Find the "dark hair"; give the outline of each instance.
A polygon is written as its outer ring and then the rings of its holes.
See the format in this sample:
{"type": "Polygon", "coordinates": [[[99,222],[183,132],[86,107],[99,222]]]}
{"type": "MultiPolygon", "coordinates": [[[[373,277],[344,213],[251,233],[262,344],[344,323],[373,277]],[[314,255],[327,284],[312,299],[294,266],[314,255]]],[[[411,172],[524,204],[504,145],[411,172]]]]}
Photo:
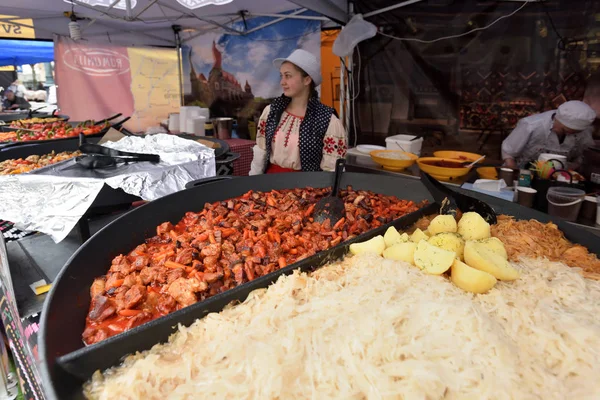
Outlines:
{"type": "MultiPolygon", "coordinates": [[[[311,76],[310,90],[309,98],[312,97],[318,98],[320,96],[319,95],[316,89],[316,85],[312,77],[311,76]]],[[[305,71],[301,68],[294,64],[290,62],[287,62],[291,65],[298,71],[300,72],[303,78],[308,77],[310,77],[310,75],[305,71]]]]}

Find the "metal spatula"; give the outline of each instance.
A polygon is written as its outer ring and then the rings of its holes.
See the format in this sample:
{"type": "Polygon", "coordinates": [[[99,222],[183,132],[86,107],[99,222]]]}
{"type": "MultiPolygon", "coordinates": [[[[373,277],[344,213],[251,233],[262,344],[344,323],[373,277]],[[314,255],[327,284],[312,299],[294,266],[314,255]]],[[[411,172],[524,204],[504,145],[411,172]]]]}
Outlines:
{"type": "Polygon", "coordinates": [[[433,197],[436,202],[441,205],[440,214],[444,214],[457,216],[457,211],[468,212],[475,212],[479,214],[490,224],[494,224],[498,221],[496,213],[490,205],[482,201],[466,195],[461,194],[450,189],[427,174],[421,171],[421,180],[433,197]]]}
{"type": "Polygon", "coordinates": [[[345,159],[339,159],[336,161],[335,176],[333,187],[330,196],[325,197],[320,200],[317,203],[313,212],[313,217],[315,222],[322,223],[326,220],[329,219],[332,226],[345,216],[345,208],[344,203],[341,197],[339,197],[339,187],[345,164],[345,159]]]}

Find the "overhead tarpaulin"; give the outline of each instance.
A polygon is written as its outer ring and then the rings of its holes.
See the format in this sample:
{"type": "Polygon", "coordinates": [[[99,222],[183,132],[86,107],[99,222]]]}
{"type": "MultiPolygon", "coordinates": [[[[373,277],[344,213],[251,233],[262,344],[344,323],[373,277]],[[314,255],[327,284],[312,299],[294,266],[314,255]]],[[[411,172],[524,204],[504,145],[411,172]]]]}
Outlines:
{"type": "MultiPolygon", "coordinates": [[[[380,31],[395,38],[379,35],[360,44],[360,80],[354,83],[361,88],[355,105],[357,124],[360,130],[359,143],[383,144],[386,137],[401,133],[426,134],[422,155],[430,153],[435,149],[458,149],[486,154],[489,160],[499,160],[501,142],[521,118],[557,107],[565,101],[583,99],[586,91],[590,92],[590,78],[600,67],[600,46],[596,36],[600,26],[595,17],[600,10],[600,2],[559,0],[547,2],[493,1],[425,1],[366,18],[378,26],[380,31]]],[[[357,11],[364,14],[392,5],[395,1],[374,0],[367,2],[357,2],[357,11]]]]}
{"type": "Polygon", "coordinates": [[[54,45],[52,42],[42,41],[18,40],[8,40],[0,39],[0,66],[15,65],[33,64],[45,62],[50,62],[54,60],[54,45]]]}

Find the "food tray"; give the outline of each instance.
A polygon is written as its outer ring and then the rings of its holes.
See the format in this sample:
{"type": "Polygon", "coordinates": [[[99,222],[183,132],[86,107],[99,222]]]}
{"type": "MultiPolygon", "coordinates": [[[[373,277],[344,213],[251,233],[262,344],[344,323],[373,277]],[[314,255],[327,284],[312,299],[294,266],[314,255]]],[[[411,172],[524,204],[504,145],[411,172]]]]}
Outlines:
{"type": "MultiPolygon", "coordinates": [[[[67,140],[54,140],[50,141],[44,141],[44,143],[36,143],[28,142],[27,145],[15,146],[6,148],[0,148],[0,161],[4,161],[10,159],[14,159],[25,158],[31,155],[43,155],[48,154],[54,151],[58,153],[66,151],[76,151],[79,147],[79,141],[67,140]]],[[[97,143],[100,139],[100,137],[94,137],[86,136],[86,143],[97,143]]]]}
{"type": "MultiPolygon", "coordinates": [[[[11,142],[4,142],[0,143],[0,152],[7,148],[28,145],[37,145],[45,143],[54,143],[68,141],[73,141],[77,143],[79,142],[79,136],[65,138],[44,140],[31,141],[11,142]]],[[[131,118],[129,117],[124,119],[103,129],[99,133],[85,136],[87,138],[92,138],[101,137],[107,133],[111,128],[120,129],[125,122],[131,118]]],[[[5,131],[18,131],[20,128],[0,127],[5,131]]],[[[75,126],[82,122],[68,122],[73,126],[75,126]]],[[[114,117],[110,117],[107,121],[116,118],[114,117]]]]}

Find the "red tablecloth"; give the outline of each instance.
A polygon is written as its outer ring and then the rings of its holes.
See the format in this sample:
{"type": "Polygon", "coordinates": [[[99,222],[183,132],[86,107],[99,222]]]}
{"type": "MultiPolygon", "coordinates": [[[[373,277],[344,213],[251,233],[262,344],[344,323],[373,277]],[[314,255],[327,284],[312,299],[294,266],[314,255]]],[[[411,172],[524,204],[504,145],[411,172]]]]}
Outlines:
{"type": "Polygon", "coordinates": [[[233,176],[248,176],[250,170],[251,164],[253,157],[253,153],[252,149],[256,143],[254,141],[242,139],[229,139],[224,141],[226,141],[230,147],[230,151],[236,153],[240,153],[240,158],[234,161],[234,169],[233,176]]]}

